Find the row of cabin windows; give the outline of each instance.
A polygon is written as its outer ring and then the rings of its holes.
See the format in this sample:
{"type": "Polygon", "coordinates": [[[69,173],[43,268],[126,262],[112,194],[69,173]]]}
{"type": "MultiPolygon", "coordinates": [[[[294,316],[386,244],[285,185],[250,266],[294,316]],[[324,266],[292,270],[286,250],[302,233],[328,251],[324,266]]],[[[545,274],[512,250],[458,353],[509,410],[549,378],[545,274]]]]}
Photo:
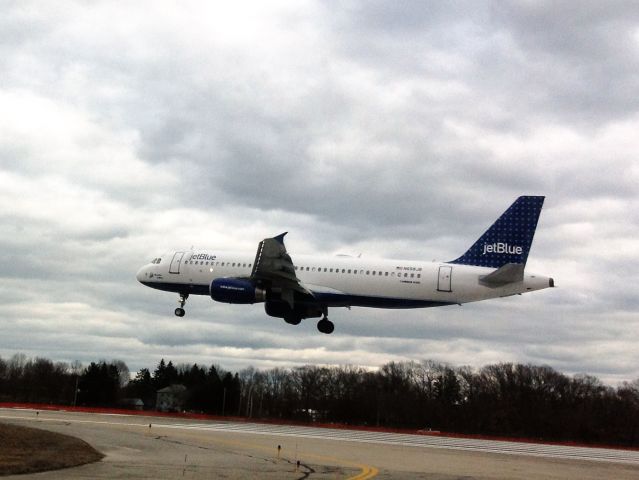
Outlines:
{"type": "MultiPolygon", "coordinates": [[[[403,273],[399,272],[398,273],[385,271],[385,272],[380,271],[376,271],[351,269],[341,269],[341,273],[353,274],[361,274],[382,276],[401,277],[403,273]]],[[[338,268],[306,267],[297,267],[296,265],[295,270],[318,272],[335,273],[340,273],[340,269],[338,268]]],[[[404,273],[403,276],[405,278],[421,278],[421,273],[404,273]]]]}
{"type": "MultiPolygon", "coordinates": [[[[341,273],[353,274],[363,274],[376,276],[395,277],[402,277],[402,273],[376,271],[351,269],[341,269],[341,273]]],[[[199,261],[199,266],[200,265],[209,265],[233,267],[251,268],[252,264],[236,262],[219,262],[199,261]]],[[[332,273],[340,273],[340,269],[339,268],[305,267],[299,267],[295,266],[295,270],[332,273]]],[[[421,278],[421,274],[410,273],[404,273],[403,278],[421,278]]],[[[198,261],[186,261],[185,263],[197,265],[198,261]]]]}
{"type": "MultiPolygon", "coordinates": [[[[231,262],[219,262],[199,261],[199,265],[207,265],[216,266],[239,267],[246,268],[246,267],[250,268],[252,265],[251,263],[231,262]]],[[[198,261],[187,260],[184,264],[189,264],[198,265],[198,261]]]]}

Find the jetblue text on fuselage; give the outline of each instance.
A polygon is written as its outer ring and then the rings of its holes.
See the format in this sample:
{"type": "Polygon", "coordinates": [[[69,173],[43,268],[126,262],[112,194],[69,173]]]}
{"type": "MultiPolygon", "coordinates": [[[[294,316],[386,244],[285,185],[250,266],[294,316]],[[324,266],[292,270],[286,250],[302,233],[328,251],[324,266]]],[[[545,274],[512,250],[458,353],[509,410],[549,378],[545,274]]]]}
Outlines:
{"type": "Polygon", "coordinates": [[[519,255],[523,253],[523,248],[520,246],[512,246],[507,243],[497,242],[490,244],[484,244],[482,255],[489,253],[514,254],[519,255]]]}
{"type": "Polygon", "coordinates": [[[215,260],[216,258],[216,256],[214,255],[210,255],[202,253],[203,254],[195,254],[190,257],[191,260],[215,260]]]}

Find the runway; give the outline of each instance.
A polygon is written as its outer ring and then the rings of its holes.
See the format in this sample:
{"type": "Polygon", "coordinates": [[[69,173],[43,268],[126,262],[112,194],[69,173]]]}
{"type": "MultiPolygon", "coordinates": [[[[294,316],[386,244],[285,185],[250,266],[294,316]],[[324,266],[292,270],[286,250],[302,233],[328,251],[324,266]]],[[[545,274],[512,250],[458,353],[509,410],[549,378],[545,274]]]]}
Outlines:
{"type": "Polygon", "coordinates": [[[251,423],[234,423],[230,423],[164,425],[163,428],[180,428],[232,432],[240,432],[261,435],[276,435],[307,438],[328,439],[339,441],[370,443],[384,445],[397,445],[415,447],[437,448],[506,454],[533,456],[551,458],[572,459],[626,463],[639,465],[639,451],[541,444],[536,443],[499,441],[478,439],[466,439],[426,435],[414,435],[351,430],[318,428],[280,425],[270,425],[251,423]]]}
{"type": "Polygon", "coordinates": [[[107,456],[101,462],[63,471],[16,477],[50,479],[75,478],[238,478],[346,479],[355,480],[397,478],[434,478],[444,480],[462,477],[467,479],[562,478],[587,479],[611,478],[620,479],[639,479],[639,451],[458,438],[267,424],[213,421],[192,421],[173,418],[8,409],[0,409],[0,421],[51,430],[82,438],[107,456]]]}

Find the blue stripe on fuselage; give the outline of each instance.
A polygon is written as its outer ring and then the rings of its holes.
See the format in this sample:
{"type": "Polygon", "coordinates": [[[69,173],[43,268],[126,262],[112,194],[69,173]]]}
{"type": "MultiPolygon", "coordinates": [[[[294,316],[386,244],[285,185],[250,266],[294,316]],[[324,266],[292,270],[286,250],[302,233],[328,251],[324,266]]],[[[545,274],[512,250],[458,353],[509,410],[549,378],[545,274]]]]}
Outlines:
{"type": "MultiPolygon", "coordinates": [[[[317,300],[316,304],[325,305],[328,307],[345,307],[352,306],[376,308],[404,309],[433,307],[451,305],[455,304],[450,302],[440,302],[425,300],[394,298],[357,295],[344,294],[340,293],[314,292],[312,293],[317,300]]],[[[140,282],[147,286],[159,290],[198,295],[210,295],[209,285],[154,282],[140,282]]]]}
{"type": "Polygon", "coordinates": [[[382,297],[356,295],[333,293],[313,292],[313,294],[320,304],[326,305],[330,307],[336,307],[340,306],[344,307],[353,306],[377,308],[402,309],[432,307],[450,305],[454,303],[446,302],[438,302],[426,300],[422,300],[382,297]]]}
{"type": "Polygon", "coordinates": [[[181,293],[185,293],[199,295],[210,295],[210,288],[208,284],[204,285],[198,284],[171,283],[165,282],[139,282],[144,285],[158,290],[181,293]]]}

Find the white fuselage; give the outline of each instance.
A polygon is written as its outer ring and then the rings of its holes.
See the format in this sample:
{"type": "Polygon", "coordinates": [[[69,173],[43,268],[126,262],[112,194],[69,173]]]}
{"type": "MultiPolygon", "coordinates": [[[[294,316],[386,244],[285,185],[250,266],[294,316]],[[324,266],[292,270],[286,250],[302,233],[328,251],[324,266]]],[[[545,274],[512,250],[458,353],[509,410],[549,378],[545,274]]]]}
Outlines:
{"type": "MultiPolygon", "coordinates": [[[[360,258],[345,256],[316,256],[294,255],[295,274],[304,285],[327,306],[363,306],[385,308],[413,308],[464,303],[529,292],[552,286],[552,280],[548,277],[531,274],[524,274],[523,280],[492,287],[481,283],[479,279],[497,270],[493,268],[437,262],[360,258]]],[[[166,255],[143,267],[137,274],[138,280],[148,286],[162,290],[192,294],[208,295],[211,283],[215,278],[236,277],[250,277],[256,253],[247,253],[216,251],[190,251],[166,255]]]]}

